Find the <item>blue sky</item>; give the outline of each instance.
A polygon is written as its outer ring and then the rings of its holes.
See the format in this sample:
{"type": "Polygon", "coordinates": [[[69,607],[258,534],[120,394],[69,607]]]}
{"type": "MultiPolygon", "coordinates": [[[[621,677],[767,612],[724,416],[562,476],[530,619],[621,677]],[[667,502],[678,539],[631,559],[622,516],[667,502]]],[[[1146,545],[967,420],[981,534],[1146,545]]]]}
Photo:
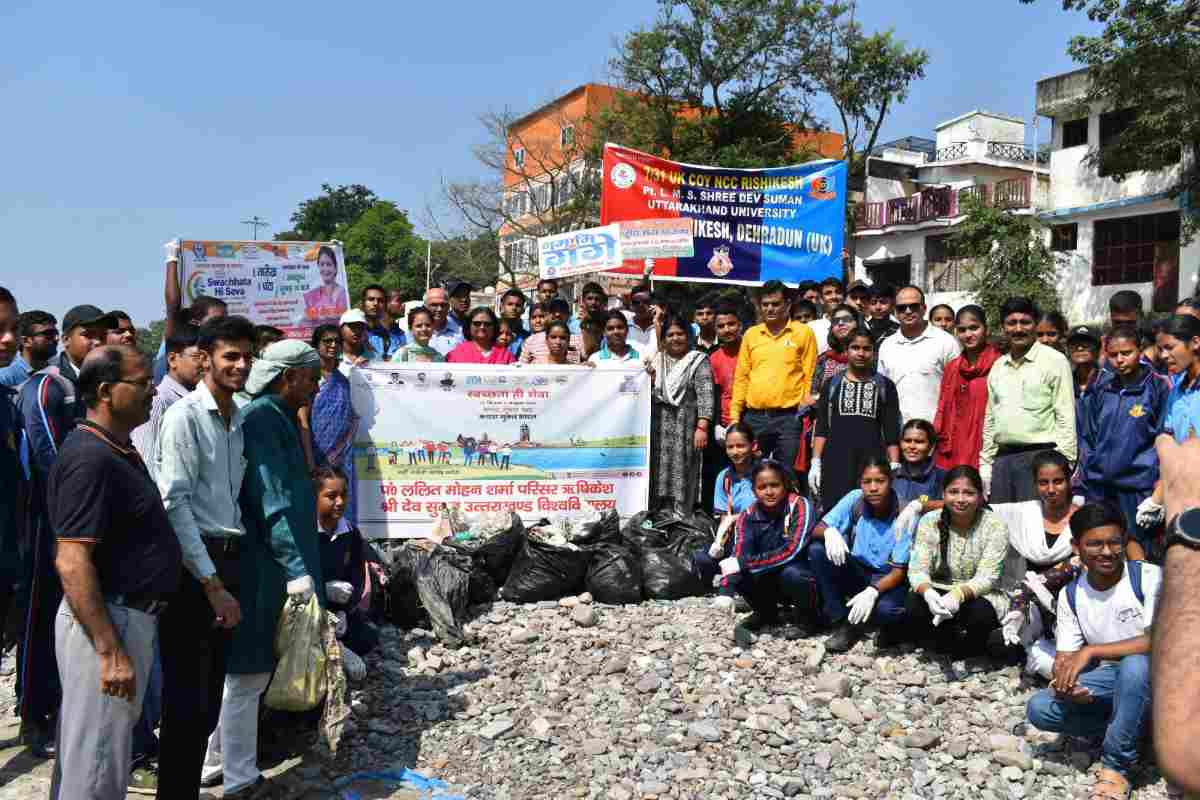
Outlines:
{"type": "MultiPolygon", "coordinates": [[[[527,110],[586,81],[604,81],[615,37],[654,18],[653,0],[609,0],[603,3],[400,3],[212,2],[196,7],[171,2],[39,3],[8,0],[0,11],[0,26],[7,34],[0,55],[0,102],[5,120],[0,133],[0,237],[8,254],[0,282],[15,292],[23,309],[42,308],[58,315],[79,301],[128,310],[140,326],[162,316],[162,242],[177,236],[212,239],[250,238],[240,221],[257,213],[281,231],[298,202],[319,192],[320,183],[362,183],[417,215],[444,177],[457,180],[480,173],[470,149],[484,138],[475,114],[489,110],[527,110]]],[[[1023,5],[1014,0],[927,0],[905,3],[859,0],[858,16],[869,29],[894,27],[900,37],[931,52],[928,76],[888,121],[883,136],[931,135],[935,123],[977,107],[1029,117],[1036,79],[1073,68],[1064,50],[1071,34],[1086,30],[1086,18],[1062,11],[1058,0],[1023,5]]]]}

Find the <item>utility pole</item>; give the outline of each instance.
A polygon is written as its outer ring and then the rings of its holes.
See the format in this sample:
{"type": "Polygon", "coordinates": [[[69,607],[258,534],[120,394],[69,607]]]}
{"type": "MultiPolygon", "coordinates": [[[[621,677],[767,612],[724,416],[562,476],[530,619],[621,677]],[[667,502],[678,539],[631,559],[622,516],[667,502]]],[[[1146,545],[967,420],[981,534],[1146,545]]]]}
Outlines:
{"type": "Polygon", "coordinates": [[[251,219],[243,220],[241,224],[252,226],[253,230],[253,239],[257,242],[257,234],[259,227],[265,228],[270,227],[270,224],[256,215],[254,215],[251,219]]]}

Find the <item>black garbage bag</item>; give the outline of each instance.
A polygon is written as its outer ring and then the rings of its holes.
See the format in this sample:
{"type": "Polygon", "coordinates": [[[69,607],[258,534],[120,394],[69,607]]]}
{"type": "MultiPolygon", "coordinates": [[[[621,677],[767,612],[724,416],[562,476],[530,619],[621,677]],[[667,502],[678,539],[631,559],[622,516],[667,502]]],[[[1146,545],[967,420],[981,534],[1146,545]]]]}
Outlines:
{"type": "Polygon", "coordinates": [[[596,602],[615,605],[640,603],[642,597],[642,581],[641,566],[636,554],[624,546],[609,544],[594,548],[587,572],[585,586],[596,602]]]}
{"type": "Polygon", "coordinates": [[[585,524],[583,533],[571,540],[577,545],[592,547],[603,544],[618,544],[621,540],[621,529],[619,513],[614,509],[605,513],[599,521],[585,524]]]}
{"type": "Polygon", "coordinates": [[[653,526],[650,512],[640,512],[629,519],[621,532],[621,543],[640,557],[643,550],[650,548],[659,548],[667,546],[669,542],[667,531],[653,526]],[[647,521],[651,522],[650,527],[646,526],[647,521]]]}
{"type": "Polygon", "coordinates": [[[671,546],[644,548],[641,553],[642,587],[644,596],[648,599],[675,600],[685,597],[703,595],[707,589],[692,570],[691,552],[681,553],[675,551],[671,546]]]}
{"type": "Polygon", "coordinates": [[[582,592],[591,553],[587,549],[552,545],[526,536],[501,591],[501,598],[513,602],[532,602],[557,599],[582,592]]]}
{"type": "Polygon", "coordinates": [[[652,516],[653,527],[666,531],[673,540],[680,536],[686,536],[693,540],[703,539],[711,543],[715,535],[716,528],[712,517],[702,512],[682,517],[671,511],[660,511],[652,516]]]}
{"type": "Polygon", "coordinates": [[[419,627],[428,622],[439,639],[451,644],[460,644],[463,638],[461,624],[470,602],[471,557],[450,548],[438,547],[431,551],[413,546],[402,548],[396,552],[389,573],[389,613],[393,622],[402,627],[419,627]]]}
{"type": "Polygon", "coordinates": [[[446,541],[460,551],[470,554],[476,563],[489,575],[496,586],[504,585],[513,561],[525,537],[525,528],[519,516],[514,513],[510,513],[510,528],[478,541],[446,541]]]}

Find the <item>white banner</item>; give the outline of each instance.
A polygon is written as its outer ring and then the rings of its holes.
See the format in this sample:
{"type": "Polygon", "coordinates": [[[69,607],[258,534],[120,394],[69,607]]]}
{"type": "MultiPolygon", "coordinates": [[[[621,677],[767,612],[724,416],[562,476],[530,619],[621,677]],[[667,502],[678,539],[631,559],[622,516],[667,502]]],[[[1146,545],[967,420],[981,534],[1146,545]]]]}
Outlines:
{"type": "Polygon", "coordinates": [[[621,266],[623,259],[618,225],[613,225],[569,232],[538,238],[538,246],[540,277],[544,279],[560,278],[585,273],[614,269],[621,266]]]}
{"type": "Polygon", "coordinates": [[[584,512],[587,504],[602,510],[615,508],[625,517],[646,509],[649,487],[650,379],[643,369],[593,369],[585,367],[501,367],[455,364],[393,365],[377,364],[362,369],[366,380],[352,385],[356,407],[373,409],[360,425],[354,446],[358,525],[366,537],[391,538],[425,536],[440,506],[459,504],[466,514],[503,510],[516,511],[527,523],[543,517],[584,512]]]}

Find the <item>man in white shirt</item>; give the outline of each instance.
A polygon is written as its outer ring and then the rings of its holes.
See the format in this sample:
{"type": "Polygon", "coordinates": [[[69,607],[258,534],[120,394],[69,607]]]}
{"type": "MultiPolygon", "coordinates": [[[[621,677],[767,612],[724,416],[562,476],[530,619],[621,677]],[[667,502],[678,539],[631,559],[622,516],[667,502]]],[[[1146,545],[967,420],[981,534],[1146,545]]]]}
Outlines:
{"type": "Polygon", "coordinates": [[[954,336],[930,324],[926,318],[924,292],[911,284],[897,291],[895,309],[900,326],[899,330],[882,340],[879,347],[878,372],[891,379],[896,386],[902,421],[906,423],[912,419],[923,419],[932,423],[936,414],[942,376],[946,365],[960,354],[961,346],[954,336]]]}
{"type": "Polygon", "coordinates": [[[157,480],[159,432],[166,412],[170,406],[194,390],[202,375],[205,363],[205,354],[198,346],[198,333],[194,325],[182,329],[177,328],[175,333],[166,339],[166,348],[168,371],[158,385],[148,421],[132,432],[131,439],[150,473],[152,479],[157,480]]]}
{"type": "Polygon", "coordinates": [[[159,761],[159,797],[196,797],[199,791],[205,742],[216,726],[221,705],[231,631],[240,621],[241,609],[236,596],[240,570],[241,539],[245,534],[238,499],[245,468],[242,420],[234,395],[243,390],[253,359],[255,329],[245,317],[222,317],[201,327],[197,344],[207,357],[207,372],[198,387],[166,409],[159,434],[157,483],[171,524],[182,548],[184,570],[179,591],[163,614],[160,632],[163,675],[163,712],[159,761]]]}
{"type": "Polygon", "coordinates": [[[1070,520],[1072,537],[1085,571],[1059,592],[1057,603],[1057,655],[1050,687],[1033,696],[1026,707],[1030,724],[1042,730],[1082,737],[1103,736],[1101,768],[1092,792],[1114,797],[1129,797],[1131,771],[1139,761],[1139,745],[1145,734],[1151,705],[1150,660],[1151,642],[1150,631],[1161,582],[1161,568],[1145,562],[1127,562],[1124,555],[1127,537],[1123,515],[1116,509],[1104,503],[1091,503],[1076,509],[1070,520]]]}
{"type": "Polygon", "coordinates": [[[819,285],[821,313],[819,318],[808,323],[816,338],[818,356],[829,349],[828,340],[831,327],[831,320],[834,309],[844,301],[845,287],[841,280],[834,277],[827,277],[819,285]]]}
{"type": "Polygon", "coordinates": [[[644,283],[634,287],[630,294],[631,314],[626,314],[629,323],[627,339],[627,343],[638,351],[643,360],[653,357],[658,352],[658,337],[656,324],[657,320],[652,307],[652,295],[650,285],[644,283]]]}

